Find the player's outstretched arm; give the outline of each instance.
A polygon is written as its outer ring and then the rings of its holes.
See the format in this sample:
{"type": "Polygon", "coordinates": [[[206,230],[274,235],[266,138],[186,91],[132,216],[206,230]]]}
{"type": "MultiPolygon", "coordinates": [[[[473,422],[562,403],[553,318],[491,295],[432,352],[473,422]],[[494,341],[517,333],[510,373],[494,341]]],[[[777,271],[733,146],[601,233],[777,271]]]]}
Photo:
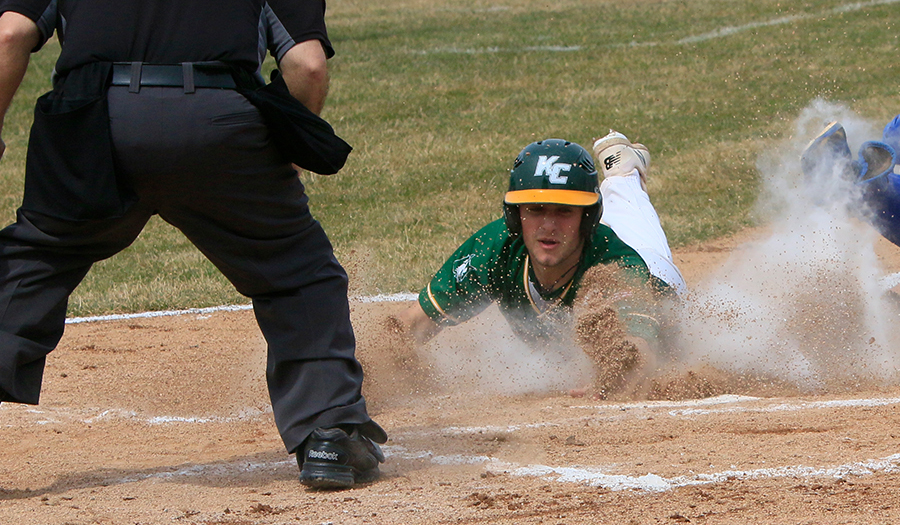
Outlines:
{"type": "MultiPolygon", "coordinates": [[[[653,315],[655,299],[649,285],[639,286],[615,264],[594,266],[582,278],[582,286],[573,307],[575,340],[595,366],[595,383],[591,393],[598,397],[605,397],[615,393],[626,394],[639,385],[645,376],[651,373],[656,368],[658,323],[653,315]]],[[[572,395],[580,393],[573,390],[572,395]]]]}
{"type": "Polygon", "coordinates": [[[417,303],[406,310],[395,316],[398,325],[398,329],[411,338],[419,345],[425,344],[438,334],[441,330],[440,326],[431,319],[424,311],[420,305],[417,303]]]}
{"type": "Polygon", "coordinates": [[[12,99],[26,73],[31,51],[38,45],[41,36],[37,25],[30,19],[16,12],[8,11],[0,15],[0,159],[6,149],[2,137],[3,121],[12,99]]]}

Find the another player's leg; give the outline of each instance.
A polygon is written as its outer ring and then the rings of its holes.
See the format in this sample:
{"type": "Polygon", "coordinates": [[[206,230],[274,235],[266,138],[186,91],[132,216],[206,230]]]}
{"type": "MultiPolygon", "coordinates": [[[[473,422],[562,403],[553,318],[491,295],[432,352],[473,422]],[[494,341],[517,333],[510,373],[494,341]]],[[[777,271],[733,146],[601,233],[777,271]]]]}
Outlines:
{"type": "Polygon", "coordinates": [[[810,141],[801,156],[801,168],[806,177],[829,176],[837,175],[846,180],[856,180],[859,173],[859,166],[853,159],[847,140],[846,132],[841,124],[837,122],[829,122],[818,135],[810,141]]]}
{"type": "Polygon", "coordinates": [[[865,205],[861,212],[864,218],[868,221],[886,238],[895,244],[900,245],[900,177],[896,174],[897,168],[896,164],[897,159],[895,150],[890,146],[882,142],[870,141],[863,144],[860,149],[859,156],[860,174],[856,185],[861,189],[862,199],[865,205]]]}
{"type": "MultiPolygon", "coordinates": [[[[858,210],[861,217],[872,224],[884,237],[900,246],[900,179],[896,173],[897,153],[888,142],[868,141],[860,146],[856,159],[852,158],[844,128],[837,122],[830,122],[809,144],[801,156],[801,168],[808,179],[837,176],[855,185],[860,190],[861,204],[858,210]]],[[[885,129],[885,138],[896,141],[900,136],[899,123],[896,117],[885,129]]]]}
{"type": "Polygon", "coordinates": [[[896,152],[900,152],[900,114],[898,114],[889,122],[885,125],[883,132],[882,141],[892,147],[896,152]]]}
{"type": "Polygon", "coordinates": [[[633,144],[622,134],[611,130],[609,134],[595,141],[593,147],[598,166],[604,178],[600,188],[603,201],[602,222],[607,225],[627,244],[639,253],[653,274],[674,288],[679,295],[687,294],[687,287],[681,273],[676,266],[658,215],[646,191],[646,183],[650,166],[650,154],[647,148],[641,144],[633,144]]]}

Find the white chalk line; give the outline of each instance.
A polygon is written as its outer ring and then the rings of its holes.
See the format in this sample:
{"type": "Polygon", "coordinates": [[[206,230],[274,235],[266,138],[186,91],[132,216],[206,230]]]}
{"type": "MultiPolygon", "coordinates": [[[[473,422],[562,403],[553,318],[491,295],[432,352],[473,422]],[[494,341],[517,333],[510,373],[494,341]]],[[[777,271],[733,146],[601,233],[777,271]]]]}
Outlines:
{"type": "Polygon", "coordinates": [[[794,404],[781,404],[764,407],[732,407],[717,409],[687,409],[670,411],[669,415],[674,417],[685,416],[693,416],[723,413],[753,412],[758,413],[766,413],[786,411],[796,411],[829,408],[873,407],[900,404],[900,398],[873,398],[869,399],[852,399],[809,402],[794,404]]]}
{"type": "MultiPolygon", "coordinates": [[[[614,467],[576,466],[521,465],[486,456],[448,455],[435,454],[429,451],[410,451],[401,446],[386,447],[386,455],[407,460],[424,460],[441,466],[483,464],[487,470],[507,472],[512,475],[546,478],[552,481],[582,484],[612,490],[636,490],[648,492],[663,492],[686,486],[713,484],[736,479],[793,478],[831,477],[837,478],[896,472],[900,472],[900,454],[834,466],[820,467],[796,465],[746,470],[727,470],[722,472],[691,474],[667,478],[651,473],[641,476],[635,476],[611,473],[614,467]]],[[[682,406],[688,408],[667,411],[670,417],[689,417],[728,412],[775,412],[823,409],[883,406],[900,403],[900,398],[873,398],[834,400],[803,403],[781,403],[760,407],[737,406],[714,409],[701,409],[696,406],[766,401],[762,398],[727,395],[711,398],[681,402],[650,402],[574,407],[569,408],[626,412],[638,409],[666,408],[682,406]]],[[[560,421],[524,425],[467,427],[446,427],[432,434],[464,434],[511,433],[524,428],[535,428],[561,425],[560,421]]],[[[613,414],[605,419],[618,418],[613,414]]],[[[573,420],[580,422],[586,418],[578,418],[573,420]]]]}
{"type": "Polygon", "coordinates": [[[900,453],[877,459],[873,459],[826,467],[813,467],[800,465],[744,470],[728,470],[721,472],[692,474],[667,478],[651,473],[640,476],[607,473],[612,467],[525,465],[509,462],[486,456],[438,455],[427,452],[410,452],[400,446],[384,447],[386,457],[413,460],[424,460],[442,466],[482,464],[490,471],[502,471],[515,476],[539,477],[562,483],[576,483],[615,491],[628,489],[649,492],[663,492],[686,486],[713,484],[739,479],[749,480],[756,479],[829,477],[836,478],[870,475],[880,472],[888,473],[900,472],[900,453]]]}
{"type": "MultiPolygon", "coordinates": [[[[660,493],[687,486],[708,485],[737,480],[775,479],[782,478],[826,478],[842,479],[848,477],[900,472],[900,454],[831,466],[817,467],[794,465],[746,470],[730,470],[708,473],[694,473],[669,478],[650,473],[639,476],[610,473],[611,467],[583,466],[552,466],[536,464],[525,465],[501,460],[490,456],[440,455],[426,451],[412,452],[401,446],[383,446],[386,459],[426,461],[439,466],[477,465],[483,464],[488,471],[501,471],[514,476],[540,478],[559,483],[575,483],[614,491],[631,490],[654,493],[660,493]]],[[[218,463],[210,465],[193,465],[176,470],[125,475],[121,477],[109,477],[104,480],[104,485],[113,485],[133,483],[154,479],[174,481],[180,478],[220,476],[231,477],[254,472],[296,468],[295,459],[265,462],[249,462],[242,460],[231,463],[218,463]]]]}
{"type": "MultiPolygon", "coordinates": [[[[254,307],[250,304],[244,305],[227,305],[199,308],[193,308],[178,310],[157,311],[123,314],[116,314],[97,316],[67,318],[65,324],[76,324],[93,322],[127,320],[132,319],[190,315],[204,315],[219,312],[229,312],[250,310],[254,307]]],[[[381,294],[373,296],[358,296],[349,298],[351,302],[371,303],[390,302],[402,302],[416,300],[419,294],[405,292],[394,294],[381,294]]]]}
{"type": "MultiPolygon", "coordinates": [[[[514,476],[540,478],[559,483],[575,483],[614,491],[631,490],[654,493],[660,493],[687,486],[708,485],[737,480],[775,479],[782,478],[827,478],[842,479],[848,477],[900,472],[900,454],[894,454],[886,457],[823,467],[795,465],[747,470],[730,470],[708,473],[695,473],[667,478],[651,473],[639,476],[610,473],[611,467],[581,466],[550,466],[537,464],[523,465],[487,456],[439,455],[427,451],[411,452],[401,446],[384,446],[383,450],[388,460],[424,460],[440,466],[475,465],[483,464],[488,471],[501,471],[514,476]]],[[[209,465],[194,465],[176,470],[136,474],[104,479],[104,485],[135,483],[150,479],[173,480],[180,478],[220,476],[231,477],[254,472],[296,468],[294,458],[285,460],[266,462],[248,462],[243,460],[230,463],[220,463],[209,465]]]]}
{"type": "Polygon", "coordinates": [[[350,298],[351,302],[373,303],[388,302],[401,302],[417,300],[418,296],[418,293],[404,292],[403,293],[389,294],[381,294],[373,296],[358,296],[350,298]]]}
{"type": "Polygon", "coordinates": [[[66,324],[77,324],[91,322],[127,320],[131,319],[163,317],[186,315],[201,315],[219,312],[225,312],[249,310],[252,309],[252,305],[226,305],[204,308],[193,308],[181,310],[158,311],[124,314],[116,314],[87,317],[78,317],[66,319],[66,324]]]}
{"type": "Polygon", "coordinates": [[[738,26],[728,26],[705,33],[680,39],[676,43],[680,44],[695,43],[715,39],[758,28],[782,25],[804,20],[817,19],[829,16],[857,11],[876,6],[898,3],[900,0],[872,0],[867,2],[859,2],[838,6],[820,13],[812,13],[780,17],[764,21],[750,23],[738,26]]]}
{"type": "Polygon", "coordinates": [[[886,291],[890,290],[900,284],[900,271],[883,277],[879,279],[878,283],[881,288],[886,291]]]}
{"type": "MultiPolygon", "coordinates": [[[[680,45],[698,43],[730,36],[750,30],[787,24],[807,20],[824,18],[829,16],[858,11],[871,7],[898,3],[900,0],[871,0],[866,2],[857,2],[838,6],[822,12],[786,16],[735,26],[725,26],[712,31],[686,37],[670,42],[670,44],[680,45]]],[[[566,52],[579,51],[588,47],[576,45],[569,46],[563,45],[544,45],[542,46],[529,46],[518,48],[507,48],[495,46],[482,48],[441,47],[428,50],[415,50],[410,53],[420,55],[437,54],[464,54],[468,55],[533,52],[566,52]]],[[[665,44],[661,42],[631,42],[607,46],[612,48],[635,47],[653,47],[665,44]]]]}
{"type": "MultiPolygon", "coordinates": [[[[6,403],[0,405],[0,412],[17,413],[31,419],[28,423],[40,425],[77,422],[85,424],[93,424],[107,421],[126,420],[148,425],[183,424],[218,424],[248,421],[266,417],[273,412],[271,406],[245,408],[232,415],[214,416],[143,415],[130,409],[87,408],[77,409],[46,407],[6,403]]],[[[567,407],[571,409],[582,409],[623,413],[635,408],[685,408],[686,414],[692,407],[722,404],[730,404],[746,401],[756,401],[760,398],[732,395],[723,395],[715,397],[677,402],[657,401],[603,405],[588,405],[567,407]]],[[[467,427],[446,427],[438,431],[423,431],[415,435],[435,434],[450,435],[511,432],[527,428],[541,428],[549,426],[558,426],[572,420],[582,421],[584,417],[562,419],[555,422],[544,422],[524,425],[467,427]]],[[[0,426],[8,428],[20,426],[18,423],[7,423],[0,426]]],[[[809,408],[798,405],[798,409],[809,408]]]]}
{"type": "MultiPolygon", "coordinates": [[[[568,410],[588,410],[595,413],[583,416],[561,418],[557,420],[506,426],[451,426],[436,430],[408,431],[405,435],[417,437],[447,435],[465,435],[514,433],[521,430],[562,426],[573,421],[580,422],[588,420],[618,420],[627,417],[643,417],[643,410],[675,408],[665,413],[674,418],[688,418],[725,413],[757,413],[794,412],[823,409],[886,406],[900,404],[900,398],[872,398],[844,399],[797,403],[774,403],[763,406],[739,406],[745,402],[766,403],[767,399],[748,396],[732,395],[722,395],[708,398],[680,401],[654,401],[593,405],[577,405],[564,408],[568,410]],[[698,408],[712,405],[734,405],[720,408],[698,408]]],[[[8,404],[0,404],[0,411],[17,411],[32,418],[30,423],[41,425],[56,423],[78,422],[88,424],[117,420],[127,420],[148,425],[187,424],[191,425],[208,424],[223,424],[256,420],[272,414],[271,406],[245,408],[232,415],[212,416],[142,415],[132,410],[122,409],[86,409],[76,410],[8,404]]],[[[19,423],[8,423],[1,427],[16,427],[19,423]]]]}
{"type": "Polygon", "coordinates": [[[592,421],[616,421],[628,418],[640,418],[646,415],[646,410],[672,408],[677,408],[664,413],[672,418],[687,418],[726,413],[768,413],[813,410],[835,408],[874,407],[900,404],[900,398],[877,398],[851,399],[798,403],[781,403],[763,406],[729,406],[721,408],[696,408],[711,405],[734,405],[745,402],[767,402],[764,398],[733,395],[724,395],[715,397],[678,402],[660,401],[598,405],[566,406],[567,410],[588,410],[596,413],[586,415],[518,425],[498,426],[493,425],[460,427],[452,426],[436,430],[426,430],[407,432],[409,436],[419,437],[449,435],[510,434],[521,430],[559,427],[574,423],[582,423],[592,421]]]}
{"type": "MultiPolygon", "coordinates": [[[[653,493],[667,492],[681,487],[716,484],[736,480],[747,480],[793,478],[826,478],[843,479],[848,477],[900,472],[900,454],[831,466],[815,467],[804,465],[794,465],[746,470],[729,470],[707,473],[695,473],[667,478],[653,473],[638,476],[611,473],[612,467],[586,466],[552,466],[537,464],[524,465],[488,456],[440,455],[425,451],[412,452],[401,446],[383,446],[383,451],[387,460],[401,460],[426,461],[439,466],[484,465],[487,471],[508,473],[513,476],[540,478],[559,483],[573,483],[615,491],[632,490],[653,493]]],[[[195,465],[171,471],[135,474],[104,479],[104,485],[135,483],[150,479],[175,480],[179,478],[221,476],[233,477],[243,474],[287,468],[296,468],[294,459],[267,462],[248,462],[243,460],[232,463],[220,463],[209,465],[195,465]]]]}
{"type": "MultiPolygon", "coordinates": [[[[482,465],[489,471],[502,471],[514,476],[537,477],[560,483],[576,483],[611,490],[635,490],[647,492],[663,492],[686,486],[714,484],[736,479],[750,480],[792,477],[799,478],[825,477],[838,478],[886,473],[900,472],[900,454],[830,466],[793,465],[747,470],[730,470],[708,473],[693,473],[668,478],[652,473],[636,476],[611,472],[616,466],[557,466],[515,463],[484,455],[444,455],[425,450],[413,451],[400,445],[383,446],[387,459],[425,461],[439,466],[482,465]]],[[[640,412],[634,409],[684,408],[665,412],[672,417],[690,417],[730,411],[751,411],[765,412],[844,408],[900,404],[900,398],[862,398],[803,403],[776,403],[761,407],[730,407],[703,409],[696,407],[767,401],[763,398],[729,395],[679,402],[650,402],[576,406],[569,408],[624,412],[640,412]]],[[[271,409],[248,408],[230,416],[142,416],[133,411],[120,409],[72,412],[61,409],[42,409],[3,404],[0,411],[14,411],[39,416],[38,424],[74,420],[89,424],[118,419],[126,419],[149,425],[198,425],[214,423],[245,422],[271,414],[271,409]]],[[[150,479],[173,480],[179,478],[216,475],[231,476],[258,471],[281,469],[294,464],[294,459],[269,462],[248,462],[243,460],[209,465],[193,465],[176,470],[135,474],[104,480],[108,484],[126,484],[150,479]]],[[[521,428],[551,424],[498,427],[447,427],[434,433],[447,434],[493,432],[511,432],[521,428]]],[[[21,428],[21,422],[3,426],[21,428]]],[[[403,435],[418,435],[417,430],[403,435]]]]}
{"type": "MultiPolygon", "coordinates": [[[[557,427],[574,422],[619,420],[634,416],[633,410],[661,408],[692,407],[725,404],[733,404],[748,401],[761,401],[757,397],[734,395],[721,395],[714,397],[681,401],[651,401],[597,405],[578,405],[566,407],[566,410],[588,410],[592,412],[612,412],[608,415],[594,414],[586,416],[573,417],[520,425],[499,426],[455,427],[457,426],[446,427],[437,432],[431,431],[423,431],[417,435],[433,434],[448,435],[467,435],[512,433],[520,430],[557,427]]],[[[668,413],[674,416],[678,414],[668,413]]]]}
{"type": "Polygon", "coordinates": [[[571,46],[547,45],[543,46],[528,46],[520,48],[507,48],[494,46],[483,48],[461,48],[453,46],[435,48],[427,50],[412,50],[410,54],[418,55],[441,54],[457,54],[472,55],[529,52],[571,52],[583,50],[582,46],[575,45],[571,46]]]}
{"type": "MultiPolygon", "coordinates": [[[[28,424],[41,425],[76,423],[90,425],[109,421],[126,420],[150,426],[177,424],[227,424],[253,421],[266,417],[273,412],[271,405],[260,408],[248,407],[230,416],[204,416],[142,415],[133,410],[121,409],[84,409],[76,410],[60,408],[46,408],[5,403],[0,405],[0,412],[17,413],[29,419],[28,424]]],[[[17,428],[22,425],[18,422],[13,421],[0,425],[0,428],[17,428]]]]}
{"type": "MultiPolygon", "coordinates": [[[[818,467],[795,465],[747,470],[730,470],[708,473],[695,473],[667,478],[651,473],[639,476],[610,473],[611,467],[581,466],[551,466],[536,464],[524,465],[487,456],[439,455],[426,451],[412,452],[401,446],[383,446],[386,459],[424,461],[440,466],[476,465],[483,464],[488,471],[501,471],[514,476],[540,478],[559,483],[575,483],[614,491],[631,490],[654,493],[660,493],[687,486],[708,485],[737,480],[775,479],[782,478],[827,478],[842,479],[848,477],[900,472],[900,453],[881,458],[861,461],[832,466],[818,467]]],[[[220,476],[231,477],[254,472],[296,468],[294,458],[285,460],[266,462],[248,462],[243,460],[230,463],[220,463],[209,465],[195,465],[170,471],[135,474],[104,479],[104,485],[135,483],[150,479],[173,480],[180,478],[220,476]]]]}
{"type": "Polygon", "coordinates": [[[229,463],[220,463],[204,465],[192,465],[184,468],[154,472],[135,473],[119,477],[108,477],[103,480],[103,486],[119,485],[139,482],[149,480],[175,481],[180,478],[209,477],[216,476],[233,478],[243,474],[281,469],[297,469],[296,460],[292,457],[285,460],[266,462],[249,462],[244,459],[229,463]]]}

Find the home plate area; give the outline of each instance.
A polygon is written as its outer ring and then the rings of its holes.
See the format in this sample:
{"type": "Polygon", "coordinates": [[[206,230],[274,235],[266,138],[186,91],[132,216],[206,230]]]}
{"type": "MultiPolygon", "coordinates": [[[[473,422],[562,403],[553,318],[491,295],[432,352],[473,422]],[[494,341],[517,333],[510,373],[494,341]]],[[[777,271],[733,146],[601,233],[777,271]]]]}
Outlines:
{"type": "MultiPolygon", "coordinates": [[[[372,415],[390,434],[380,481],[345,491],[313,491],[298,484],[296,462],[284,449],[273,423],[264,380],[265,346],[248,309],[70,324],[60,347],[48,360],[40,406],[1,404],[0,524],[115,524],[462,523],[894,523],[900,516],[900,447],[898,411],[900,388],[862,387],[835,393],[799,393],[793,390],[733,391],[713,397],[667,401],[599,401],[552,391],[538,393],[496,392],[458,377],[438,391],[407,392],[391,397],[390,379],[373,375],[369,398],[372,415]]],[[[360,352],[371,359],[379,347],[368,337],[377,318],[404,305],[354,304],[354,314],[360,334],[360,352]]]]}

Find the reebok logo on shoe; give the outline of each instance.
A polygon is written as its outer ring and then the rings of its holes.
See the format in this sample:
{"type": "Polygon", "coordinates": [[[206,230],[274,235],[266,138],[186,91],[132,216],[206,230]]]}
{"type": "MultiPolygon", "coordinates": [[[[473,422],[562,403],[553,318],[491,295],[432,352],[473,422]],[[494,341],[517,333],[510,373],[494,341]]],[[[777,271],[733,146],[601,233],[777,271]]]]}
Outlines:
{"type": "Polygon", "coordinates": [[[307,456],[308,459],[315,459],[331,461],[335,462],[339,461],[339,454],[336,452],[332,452],[313,450],[309,450],[307,456]]]}

